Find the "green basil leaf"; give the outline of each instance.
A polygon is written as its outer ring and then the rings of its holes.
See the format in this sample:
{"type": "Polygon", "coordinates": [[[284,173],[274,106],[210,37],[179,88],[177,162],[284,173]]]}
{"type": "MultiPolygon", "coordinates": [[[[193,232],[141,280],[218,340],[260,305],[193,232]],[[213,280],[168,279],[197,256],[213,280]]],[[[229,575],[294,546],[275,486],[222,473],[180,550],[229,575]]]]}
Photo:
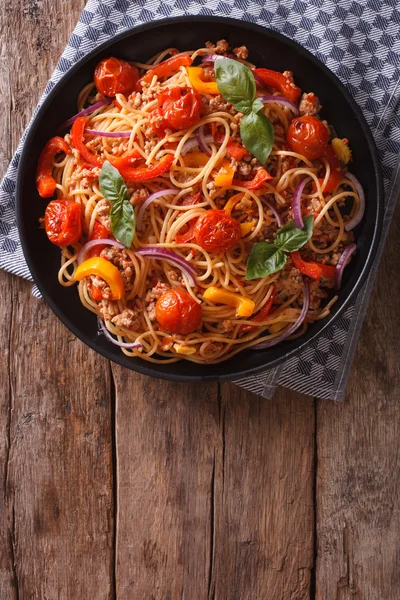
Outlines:
{"type": "Polygon", "coordinates": [[[241,138],[248,151],[263,164],[265,163],[272,150],[274,139],[274,134],[272,125],[268,118],[261,113],[256,113],[252,112],[245,115],[241,118],[240,131],[241,138]]]}
{"type": "Polygon", "coordinates": [[[112,166],[109,161],[105,161],[101,169],[99,179],[100,189],[103,196],[111,202],[117,201],[119,199],[128,197],[128,191],[125,182],[116,168],[112,166]]]}
{"type": "Polygon", "coordinates": [[[112,231],[115,238],[127,248],[131,246],[135,231],[135,219],[134,210],[128,199],[128,190],[126,185],[118,170],[111,165],[109,161],[105,161],[102,167],[99,178],[100,190],[103,195],[111,204],[110,214],[112,231]]]}
{"type": "Polygon", "coordinates": [[[226,101],[234,105],[237,110],[246,114],[251,111],[251,107],[256,91],[256,86],[253,74],[250,69],[238,61],[222,58],[218,58],[215,62],[214,66],[217,85],[220,92],[226,101]]]}
{"type": "Polygon", "coordinates": [[[113,236],[127,248],[131,246],[135,232],[135,220],[134,209],[128,200],[124,199],[122,200],[118,200],[112,203],[110,214],[113,236]]]}
{"type": "Polygon", "coordinates": [[[263,103],[259,98],[255,98],[253,101],[252,106],[252,111],[256,113],[257,113],[264,108],[264,104],[263,103]]]}
{"type": "Polygon", "coordinates": [[[309,215],[303,218],[304,226],[302,229],[297,228],[294,221],[289,222],[287,225],[278,230],[275,242],[280,249],[285,252],[291,252],[299,249],[306,244],[307,241],[312,237],[314,220],[314,215],[309,215]]]}
{"type": "Polygon", "coordinates": [[[287,257],[285,253],[273,244],[266,242],[261,242],[254,245],[248,258],[246,270],[246,279],[251,280],[261,278],[274,273],[280,270],[286,265],[287,257]]]}

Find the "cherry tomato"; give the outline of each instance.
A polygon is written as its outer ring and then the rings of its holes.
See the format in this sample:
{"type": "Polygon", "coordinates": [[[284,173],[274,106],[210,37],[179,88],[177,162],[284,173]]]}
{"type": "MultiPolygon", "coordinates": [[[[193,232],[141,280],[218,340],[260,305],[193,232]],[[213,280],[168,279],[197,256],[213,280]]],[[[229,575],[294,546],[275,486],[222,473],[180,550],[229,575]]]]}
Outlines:
{"type": "Polygon", "coordinates": [[[52,243],[58,246],[67,246],[76,243],[80,238],[82,234],[82,209],[80,203],[65,199],[51,201],[48,205],[45,212],[45,228],[47,236],[52,243]]]}
{"type": "Polygon", "coordinates": [[[292,120],[287,133],[287,140],[288,144],[293,151],[303,155],[310,160],[321,158],[325,152],[329,139],[329,134],[327,129],[321,121],[315,117],[311,116],[302,116],[292,120]]]}
{"type": "Polygon", "coordinates": [[[185,335],[194,331],[200,327],[202,322],[202,307],[191,297],[187,291],[180,289],[171,289],[160,296],[156,304],[156,318],[162,329],[173,333],[185,335]]]}
{"type": "Polygon", "coordinates": [[[112,57],[100,61],[95,69],[94,78],[95,85],[99,92],[106,96],[114,97],[119,93],[126,95],[132,92],[140,76],[138,68],[131,65],[128,62],[112,57]]]}
{"type": "Polygon", "coordinates": [[[238,221],[227,215],[225,210],[212,209],[206,211],[198,220],[195,227],[195,237],[198,244],[205,250],[217,253],[222,253],[233,247],[239,240],[241,236],[241,229],[238,221]]]}
{"type": "Polygon", "coordinates": [[[168,88],[158,96],[158,104],[165,121],[171,129],[176,130],[185,129],[191,127],[199,121],[203,112],[203,106],[201,97],[194,89],[187,87],[175,87],[168,88]]]}

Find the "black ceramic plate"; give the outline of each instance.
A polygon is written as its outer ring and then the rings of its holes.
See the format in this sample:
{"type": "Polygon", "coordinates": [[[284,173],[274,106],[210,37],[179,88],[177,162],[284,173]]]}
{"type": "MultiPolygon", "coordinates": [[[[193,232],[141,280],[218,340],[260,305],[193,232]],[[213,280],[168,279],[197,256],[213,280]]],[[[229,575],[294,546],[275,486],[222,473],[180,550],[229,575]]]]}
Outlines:
{"type": "Polygon", "coordinates": [[[57,84],[48,96],[33,122],[22,152],[17,181],[17,208],[19,231],[26,260],[36,283],[48,304],[65,325],[78,337],[95,350],[121,365],[148,375],[174,380],[191,381],[239,378],[269,366],[273,366],[302,349],[337,319],[366,278],[371,266],[380,236],[383,197],[380,164],[375,145],[368,127],[359,109],[339,80],[314,56],[291,40],[273,31],[248,23],[226,18],[197,16],[163,20],[137,27],[116,37],[104,44],[75,64],[57,84]],[[339,137],[349,137],[353,153],[351,170],[360,180],[366,193],[367,206],[364,219],[356,231],[358,252],[345,272],[343,284],[338,301],[327,318],[316,323],[300,338],[263,351],[244,351],[228,361],[215,365],[200,365],[184,361],[164,366],[126,357],[119,349],[97,334],[96,318],[81,305],[75,286],[67,288],[60,286],[57,279],[60,258],[58,248],[49,243],[43,232],[38,226],[38,218],[43,215],[47,201],[39,198],[35,185],[35,170],[39,154],[46,141],[56,133],[57,126],[76,112],[77,95],[83,86],[92,80],[94,67],[101,58],[111,55],[130,60],[144,61],[157,52],[172,46],[185,50],[203,47],[207,40],[217,41],[226,38],[232,46],[245,45],[249,48],[251,61],[257,65],[281,71],[288,69],[294,72],[296,82],[304,91],[312,91],[318,95],[323,106],[322,114],[335,128],[339,137]]]}

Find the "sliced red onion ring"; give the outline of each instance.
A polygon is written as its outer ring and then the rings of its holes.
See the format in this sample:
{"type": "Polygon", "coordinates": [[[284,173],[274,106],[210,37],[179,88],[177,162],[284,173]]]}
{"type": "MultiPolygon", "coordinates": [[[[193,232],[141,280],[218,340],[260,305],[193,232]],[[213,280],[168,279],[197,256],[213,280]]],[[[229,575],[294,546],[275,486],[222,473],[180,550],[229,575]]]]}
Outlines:
{"type": "Polygon", "coordinates": [[[302,229],[304,226],[302,215],[301,198],[304,188],[309,182],[312,178],[307,176],[304,180],[299,183],[295,189],[294,194],[292,200],[292,207],[294,218],[295,224],[298,229],[302,229]]]}
{"type": "Polygon", "coordinates": [[[150,247],[142,248],[136,251],[136,254],[138,254],[148,258],[164,260],[165,261],[180,269],[187,277],[192,288],[196,285],[195,276],[197,272],[194,266],[178,255],[176,253],[166,249],[152,246],[154,247],[150,247]]]}
{"type": "Polygon", "coordinates": [[[310,299],[309,286],[308,281],[303,281],[304,288],[303,305],[301,312],[297,320],[293,323],[290,326],[283,334],[269,341],[263,342],[253,348],[259,350],[271,347],[276,345],[290,336],[301,326],[304,321],[308,311],[310,299]]]}
{"type": "Polygon", "coordinates": [[[82,110],[66,121],[59,126],[57,130],[58,131],[62,130],[71,125],[75,122],[77,118],[85,116],[91,113],[105,105],[110,103],[113,100],[110,98],[104,98],[104,99],[82,110]]]}
{"type": "Polygon", "coordinates": [[[346,176],[354,185],[358,193],[360,200],[360,204],[359,209],[355,216],[345,225],[345,230],[350,231],[359,224],[362,219],[364,215],[365,209],[365,196],[364,191],[358,179],[351,173],[347,172],[346,176]]]}
{"type": "MultiPolygon", "coordinates": [[[[196,137],[190,139],[186,141],[181,150],[181,155],[184,156],[190,151],[194,148],[199,146],[200,145],[199,141],[196,135],[196,137]]],[[[204,143],[210,143],[214,141],[213,136],[211,135],[207,135],[205,136],[204,137],[204,143]]]]}
{"type": "Polygon", "coordinates": [[[148,206],[155,200],[160,197],[170,195],[176,195],[179,191],[171,188],[171,189],[162,190],[155,192],[148,197],[140,207],[137,214],[136,223],[136,227],[139,232],[141,230],[142,222],[144,213],[148,206]]]}
{"type": "Polygon", "coordinates": [[[124,248],[123,244],[117,241],[112,239],[105,238],[103,239],[98,239],[92,240],[86,243],[81,249],[78,254],[77,259],[77,265],[81,264],[85,259],[88,252],[92,247],[99,244],[115,246],[119,248],[124,248]]]}
{"type": "Polygon", "coordinates": [[[99,333],[103,333],[108,340],[117,346],[130,349],[134,349],[141,348],[142,344],[138,342],[120,342],[114,338],[112,336],[105,325],[102,320],[98,316],[98,324],[100,329],[99,333]]]}
{"type": "Polygon", "coordinates": [[[207,145],[205,137],[204,129],[204,125],[201,125],[196,131],[195,135],[198,142],[198,144],[200,148],[207,156],[211,156],[211,151],[207,145]]]}
{"type": "Polygon", "coordinates": [[[229,57],[217,54],[213,54],[209,53],[211,54],[205,54],[202,58],[202,63],[207,62],[214,62],[219,58],[225,59],[229,59],[229,57]]]}
{"type": "Polygon", "coordinates": [[[299,113],[299,111],[295,104],[293,103],[285,97],[281,96],[267,95],[263,95],[265,96],[260,96],[258,99],[262,101],[264,103],[275,103],[279,105],[281,105],[290,109],[294,114],[296,117],[299,113]]]}
{"type": "Polygon", "coordinates": [[[263,196],[260,196],[260,198],[264,205],[265,205],[271,210],[275,217],[277,221],[278,227],[282,227],[283,223],[280,215],[277,210],[273,205],[267,198],[264,194],[263,196]]]}
{"type": "Polygon", "coordinates": [[[356,249],[356,244],[352,243],[347,246],[343,252],[338,262],[336,267],[335,280],[335,290],[339,290],[341,286],[344,269],[346,267],[348,259],[349,259],[356,249]]]}
{"type": "Polygon", "coordinates": [[[85,133],[92,135],[111,138],[128,138],[131,136],[131,132],[106,132],[98,130],[85,129],[85,133]]]}

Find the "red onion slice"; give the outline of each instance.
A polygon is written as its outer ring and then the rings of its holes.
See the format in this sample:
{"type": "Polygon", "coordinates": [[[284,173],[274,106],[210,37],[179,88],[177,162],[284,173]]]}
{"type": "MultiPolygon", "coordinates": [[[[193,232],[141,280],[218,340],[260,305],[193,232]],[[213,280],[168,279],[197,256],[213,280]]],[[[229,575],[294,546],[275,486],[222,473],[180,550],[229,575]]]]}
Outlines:
{"type": "Polygon", "coordinates": [[[131,134],[131,132],[106,132],[98,130],[85,129],[86,134],[104,137],[113,138],[130,138],[131,134]]]}
{"type": "Polygon", "coordinates": [[[81,249],[78,254],[77,259],[77,265],[81,264],[85,259],[88,252],[92,247],[99,244],[115,246],[121,249],[125,247],[122,243],[112,239],[105,238],[103,239],[98,239],[92,240],[86,243],[81,249]]]}
{"type": "Polygon", "coordinates": [[[346,247],[341,256],[338,262],[336,267],[335,280],[335,289],[338,290],[340,289],[342,281],[343,273],[349,259],[356,249],[356,244],[352,243],[346,247]]]}
{"type": "Polygon", "coordinates": [[[59,126],[57,130],[58,131],[62,130],[71,125],[75,122],[77,118],[81,117],[86,116],[105,105],[110,103],[113,100],[110,98],[104,98],[104,99],[82,110],[66,121],[59,126]]]}
{"type": "MultiPolygon", "coordinates": [[[[185,142],[181,150],[181,155],[184,156],[190,151],[194,148],[199,146],[200,144],[197,136],[193,138],[191,138],[185,142]]],[[[214,141],[213,136],[211,135],[207,135],[205,136],[204,137],[204,143],[210,143],[214,141]]]]}
{"type": "Polygon", "coordinates": [[[278,227],[282,227],[283,224],[282,219],[276,208],[273,205],[266,197],[265,195],[259,197],[264,205],[265,205],[271,210],[277,221],[278,227]]]}
{"type": "Polygon", "coordinates": [[[359,209],[355,216],[345,225],[345,230],[350,231],[359,224],[362,219],[364,215],[365,209],[365,196],[364,191],[358,179],[351,173],[347,172],[346,176],[354,185],[356,189],[360,199],[360,204],[359,209]]]}
{"type": "Polygon", "coordinates": [[[196,131],[195,135],[198,142],[199,147],[207,156],[211,156],[211,151],[207,145],[205,137],[204,129],[204,125],[201,125],[196,131]]]}
{"type": "Polygon", "coordinates": [[[305,186],[311,181],[312,177],[307,177],[299,183],[295,189],[294,194],[292,200],[292,207],[294,218],[295,224],[298,229],[302,229],[304,226],[304,224],[302,216],[301,197],[305,186]]]}
{"type": "MultiPolygon", "coordinates": [[[[208,62],[216,62],[214,61],[220,58],[225,59],[229,59],[229,57],[217,54],[213,54],[209,53],[211,54],[205,54],[202,58],[201,62],[203,63],[208,62]]],[[[234,60],[236,59],[232,59],[230,60],[234,60]]]]}
{"type": "Polygon", "coordinates": [[[108,340],[117,346],[130,349],[134,349],[141,348],[142,344],[138,342],[120,342],[114,338],[112,336],[105,325],[102,320],[98,316],[98,324],[100,329],[99,333],[103,333],[108,340]]]}
{"type": "Polygon", "coordinates": [[[258,99],[262,101],[264,103],[275,103],[279,105],[281,105],[290,109],[294,114],[296,117],[299,113],[299,111],[295,104],[293,103],[285,97],[281,96],[267,95],[263,95],[265,96],[260,96],[258,99]]]}
{"type": "Polygon", "coordinates": [[[195,276],[197,272],[194,266],[178,255],[176,253],[166,249],[152,246],[154,247],[150,247],[142,248],[136,251],[136,254],[149,258],[163,260],[180,269],[187,277],[192,288],[196,285],[195,276]]]}
{"type": "Polygon", "coordinates": [[[155,192],[148,197],[140,207],[137,214],[136,221],[136,227],[139,232],[141,229],[144,213],[148,206],[155,200],[160,197],[170,195],[176,195],[179,191],[171,188],[171,189],[162,190],[155,192]]]}
{"type": "Polygon", "coordinates": [[[310,298],[309,285],[307,281],[303,281],[304,289],[303,306],[300,314],[297,320],[293,323],[290,326],[283,334],[271,340],[261,343],[253,348],[259,350],[274,346],[289,337],[301,326],[305,319],[309,308],[310,298]]]}

